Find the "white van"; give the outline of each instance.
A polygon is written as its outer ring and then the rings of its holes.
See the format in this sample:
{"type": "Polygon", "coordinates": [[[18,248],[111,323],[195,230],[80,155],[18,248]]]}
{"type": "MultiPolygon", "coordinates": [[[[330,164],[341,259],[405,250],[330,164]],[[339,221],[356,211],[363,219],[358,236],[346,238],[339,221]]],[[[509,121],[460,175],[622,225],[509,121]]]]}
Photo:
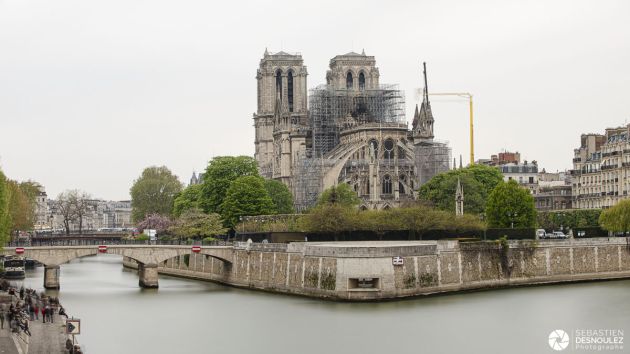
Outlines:
{"type": "Polygon", "coordinates": [[[543,229],[537,229],[536,232],[536,238],[538,239],[542,239],[547,238],[547,235],[545,230],[543,229]]]}

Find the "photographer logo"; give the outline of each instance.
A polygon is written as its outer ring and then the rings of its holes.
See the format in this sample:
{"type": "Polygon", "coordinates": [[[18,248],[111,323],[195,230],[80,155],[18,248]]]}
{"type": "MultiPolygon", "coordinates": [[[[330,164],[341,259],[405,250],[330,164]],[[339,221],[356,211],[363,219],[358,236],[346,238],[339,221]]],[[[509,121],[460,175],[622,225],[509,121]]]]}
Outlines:
{"type": "Polygon", "coordinates": [[[552,349],[557,351],[561,351],[567,348],[570,340],[568,334],[564,330],[558,329],[553,331],[549,335],[549,345],[552,349]]]}

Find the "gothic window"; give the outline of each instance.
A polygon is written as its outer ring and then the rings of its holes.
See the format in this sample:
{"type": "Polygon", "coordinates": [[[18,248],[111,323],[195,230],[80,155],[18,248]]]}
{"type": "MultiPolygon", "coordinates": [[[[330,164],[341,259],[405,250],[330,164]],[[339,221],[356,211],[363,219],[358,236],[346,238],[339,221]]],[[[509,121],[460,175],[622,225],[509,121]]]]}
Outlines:
{"type": "Polygon", "coordinates": [[[293,73],[294,72],[290,71],[288,73],[287,82],[288,96],[288,100],[289,112],[293,112],[293,73]]]}
{"type": "Polygon", "coordinates": [[[346,83],[346,87],[349,91],[350,90],[353,88],[353,80],[352,73],[350,72],[347,73],[346,83]]]}
{"type": "Polygon", "coordinates": [[[377,141],[373,139],[374,140],[370,140],[368,146],[368,156],[371,158],[373,157],[369,155],[370,154],[371,154],[373,149],[374,154],[374,158],[376,158],[378,154],[378,143],[377,141]]]}
{"type": "Polygon", "coordinates": [[[276,72],[276,94],[282,95],[282,72],[279,68],[276,72]]]}
{"type": "Polygon", "coordinates": [[[394,157],[394,143],[393,139],[389,138],[390,139],[385,140],[384,145],[384,158],[387,159],[393,159],[394,157]]]}
{"type": "Polygon", "coordinates": [[[406,176],[404,175],[400,175],[399,178],[399,193],[401,194],[405,194],[405,187],[404,185],[406,181],[406,176]]]}
{"type": "Polygon", "coordinates": [[[391,194],[392,192],[392,181],[390,176],[389,175],[385,175],[382,180],[382,193],[385,194],[391,194]]]}
{"type": "Polygon", "coordinates": [[[359,90],[364,91],[365,89],[365,76],[363,72],[362,71],[359,75],[359,90]]]}

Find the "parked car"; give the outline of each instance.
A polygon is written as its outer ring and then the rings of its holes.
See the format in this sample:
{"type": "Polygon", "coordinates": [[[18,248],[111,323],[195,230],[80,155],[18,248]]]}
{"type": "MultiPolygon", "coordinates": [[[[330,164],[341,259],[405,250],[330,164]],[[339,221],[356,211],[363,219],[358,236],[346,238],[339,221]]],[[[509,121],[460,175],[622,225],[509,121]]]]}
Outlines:
{"type": "Polygon", "coordinates": [[[536,232],[536,236],[538,239],[542,239],[547,238],[548,235],[544,229],[537,229],[536,232]]]}
{"type": "Polygon", "coordinates": [[[561,239],[568,238],[562,231],[554,231],[552,234],[552,238],[559,238],[561,239]]]}

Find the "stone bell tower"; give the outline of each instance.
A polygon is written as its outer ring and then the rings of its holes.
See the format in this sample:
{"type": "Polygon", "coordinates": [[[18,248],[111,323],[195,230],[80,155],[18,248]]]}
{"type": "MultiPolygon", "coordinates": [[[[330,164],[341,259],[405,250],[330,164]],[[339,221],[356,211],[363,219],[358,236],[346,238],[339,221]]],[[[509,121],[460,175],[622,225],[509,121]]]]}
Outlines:
{"type": "Polygon", "coordinates": [[[254,115],[255,137],[255,158],[258,164],[259,172],[263,177],[279,179],[290,185],[290,178],[293,161],[298,148],[304,148],[306,132],[302,127],[307,126],[307,69],[304,65],[301,53],[291,54],[285,52],[269,53],[266,49],[257,72],[257,111],[254,115]]]}

